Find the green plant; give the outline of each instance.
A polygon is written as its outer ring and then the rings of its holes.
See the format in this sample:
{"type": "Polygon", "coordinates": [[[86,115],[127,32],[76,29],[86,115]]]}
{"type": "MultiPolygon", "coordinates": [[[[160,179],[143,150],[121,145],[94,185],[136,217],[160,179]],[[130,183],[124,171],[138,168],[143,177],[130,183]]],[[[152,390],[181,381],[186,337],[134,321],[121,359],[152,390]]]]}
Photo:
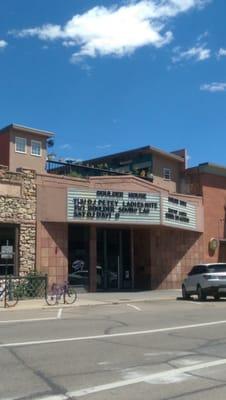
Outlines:
{"type": "Polygon", "coordinates": [[[82,174],[76,171],[71,171],[68,176],[80,178],[83,178],[82,174]]]}
{"type": "Polygon", "coordinates": [[[34,271],[29,271],[26,276],[18,278],[16,280],[12,278],[10,284],[14,289],[19,299],[25,298],[28,298],[43,297],[45,294],[47,283],[47,277],[38,273],[34,271]]]}

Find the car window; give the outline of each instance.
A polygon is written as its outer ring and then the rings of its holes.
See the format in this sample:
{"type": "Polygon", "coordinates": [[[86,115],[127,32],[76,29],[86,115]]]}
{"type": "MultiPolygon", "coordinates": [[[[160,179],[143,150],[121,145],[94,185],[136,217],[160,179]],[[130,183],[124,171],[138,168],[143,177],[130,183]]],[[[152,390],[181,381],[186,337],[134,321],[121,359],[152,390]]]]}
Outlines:
{"type": "Polygon", "coordinates": [[[197,274],[197,271],[196,273],[198,266],[194,266],[190,272],[189,271],[188,276],[191,276],[197,274]]]}
{"type": "Polygon", "coordinates": [[[226,272],[226,264],[220,264],[222,265],[216,264],[214,265],[208,266],[207,269],[208,272],[213,272],[211,273],[218,272],[226,272]]]}
{"type": "Polygon", "coordinates": [[[205,266],[200,266],[199,268],[199,272],[197,273],[202,274],[207,272],[207,267],[205,266]]]}
{"type": "Polygon", "coordinates": [[[202,265],[196,265],[198,266],[194,266],[188,275],[190,276],[200,274],[206,273],[207,271],[207,270],[206,266],[202,265]]]}

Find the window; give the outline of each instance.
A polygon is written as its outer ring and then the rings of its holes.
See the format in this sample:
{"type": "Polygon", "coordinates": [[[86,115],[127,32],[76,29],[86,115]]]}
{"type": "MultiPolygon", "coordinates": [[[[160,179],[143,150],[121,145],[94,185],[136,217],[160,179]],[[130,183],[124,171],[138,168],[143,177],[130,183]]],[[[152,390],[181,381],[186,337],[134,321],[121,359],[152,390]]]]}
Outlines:
{"type": "Polygon", "coordinates": [[[210,272],[214,273],[217,272],[215,273],[220,272],[226,272],[226,264],[216,264],[208,266],[207,270],[208,274],[210,272]]]}
{"type": "Polygon", "coordinates": [[[171,180],[172,176],[171,171],[172,170],[168,168],[164,168],[163,171],[163,173],[164,179],[169,180],[171,180]]]}
{"type": "Polygon", "coordinates": [[[190,276],[200,274],[206,273],[207,271],[207,270],[206,266],[198,265],[199,266],[194,266],[191,271],[190,271],[188,275],[190,276]]]}
{"type": "Polygon", "coordinates": [[[15,140],[15,151],[19,153],[26,153],[27,151],[26,147],[27,145],[26,139],[21,137],[16,137],[15,140]]]}
{"type": "Polygon", "coordinates": [[[31,154],[35,156],[41,156],[41,142],[33,140],[31,142],[31,154]]]}
{"type": "Polygon", "coordinates": [[[192,269],[188,274],[188,276],[191,276],[196,274],[197,272],[197,266],[193,267],[192,269]]]}

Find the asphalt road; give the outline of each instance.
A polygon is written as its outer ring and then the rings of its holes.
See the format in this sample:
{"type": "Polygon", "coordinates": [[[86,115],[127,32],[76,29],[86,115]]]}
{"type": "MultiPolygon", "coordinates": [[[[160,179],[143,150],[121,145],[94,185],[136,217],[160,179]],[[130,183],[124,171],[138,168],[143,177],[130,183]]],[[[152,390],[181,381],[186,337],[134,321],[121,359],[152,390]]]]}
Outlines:
{"type": "Polygon", "coordinates": [[[6,311],[0,313],[0,400],[30,400],[34,399],[53,400],[83,399],[101,400],[120,399],[176,400],[226,399],[226,301],[208,301],[203,303],[171,300],[167,301],[144,302],[72,308],[20,311],[6,311]]]}

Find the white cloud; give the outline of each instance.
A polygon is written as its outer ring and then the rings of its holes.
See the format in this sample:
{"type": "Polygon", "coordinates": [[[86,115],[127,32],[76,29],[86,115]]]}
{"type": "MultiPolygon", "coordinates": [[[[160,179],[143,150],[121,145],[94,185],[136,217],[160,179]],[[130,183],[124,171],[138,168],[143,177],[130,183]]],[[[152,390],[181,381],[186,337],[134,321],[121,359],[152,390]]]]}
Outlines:
{"type": "Polygon", "coordinates": [[[174,17],[195,8],[200,8],[209,2],[209,0],[143,0],[139,1],[135,0],[129,0],[122,6],[105,7],[97,6],[89,10],[83,14],[77,14],[63,26],[50,24],[23,30],[19,32],[10,32],[19,37],[37,37],[41,40],[47,41],[61,40],[63,45],[68,47],[75,46],[76,50],[72,56],[71,62],[78,62],[85,56],[93,57],[110,55],[121,56],[133,53],[137,49],[143,46],[151,45],[157,47],[161,47],[172,41],[173,35],[171,31],[167,30],[167,22],[174,17]]]}
{"type": "Polygon", "coordinates": [[[200,90],[212,92],[225,92],[226,90],[226,82],[212,82],[214,83],[206,84],[201,85],[200,90]]]}
{"type": "Polygon", "coordinates": [[[209,32],[207,31],[205,31],[205,32],[199,35],[197,39],[197,43],[202,42],[200,41],[204,41],[202,40],[209,36],[209,32]]]}
{"type": "Polygon", "coordinates": [[[173,63],[179,62],[185,60],[191,60],[193,59],[195,61],[203,61],[211,57],[211,50],[205,47],[205,45],[197,45],[185,51],[182,51],[179,47],[174,49],[174,51],[175,55],[172,58],[173,63]]]}
{"type": "Polygon", "coordinates": [[[72,148],[70,144],[64,143],[66,144],[61,145],[60,148],[61,149],[66,150],[70,150],[72,148]]]}
{"type": "Polygon", "coordinates": [[[103,145],[96,145],[96,148],[99,149],[105,149],[110,148],[113,146],[110,144],[107,144],[103,145]]]}
{"type": "Polygon", "coordinates": [[[4,49],[8,44],[5,40],[0,40],[0,49],[4,49]]]}
{"type": "Polygon", "coordinates": [[[220,48],[217,54],[218,58],[220,58],[226,56],[226,49],[222,48],[220,48]]]}
{"type": "Polygon", "coordinates": [[[212,54],[211,55],[211,50],[207,47],[207,43],[206,43],[202,40],[206,38],[209,36],[209,32],[205,30],[205,32],[201,34],[197,37],[195,45],[185,50],[180,47],[175,47],[173,50],[174,55],[172,57],[172,62],[175,63],[192,60],[198,62],[203,61],[210,58],[212,54]]]}

